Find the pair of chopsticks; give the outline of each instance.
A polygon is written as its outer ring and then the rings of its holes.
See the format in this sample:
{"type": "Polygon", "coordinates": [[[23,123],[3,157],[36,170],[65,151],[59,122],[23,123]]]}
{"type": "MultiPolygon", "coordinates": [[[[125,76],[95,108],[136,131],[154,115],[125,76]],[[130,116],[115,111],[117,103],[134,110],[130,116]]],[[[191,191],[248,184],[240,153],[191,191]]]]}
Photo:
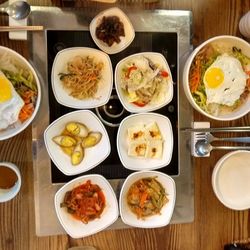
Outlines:
{"type": "Polygon", "coordinates": [[[44,27],[42,26],[0,26],[0,32],[18,31],[43,31],[44,29],[44,27]]]}
{"type": "Polygon", "coordinates": [[[180,131],[185,132],[250,132],[250,126],[244,126],[240,127],[227,127],[211,128],[181,128],[180,131]]]}

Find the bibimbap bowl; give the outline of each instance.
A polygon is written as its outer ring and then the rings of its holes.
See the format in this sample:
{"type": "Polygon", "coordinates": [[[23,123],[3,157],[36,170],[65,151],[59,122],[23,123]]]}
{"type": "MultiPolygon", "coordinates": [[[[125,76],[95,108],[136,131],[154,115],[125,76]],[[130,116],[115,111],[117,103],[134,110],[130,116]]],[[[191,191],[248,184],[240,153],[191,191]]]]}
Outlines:
{"type": "Polygon", "coordinates": [[[238,37],[224,35],[211,38],[200,45],[191,53],[185,64],[183,74],[183,84],[185,93],[191,105],[202,114],[213,119],[222,121],[235,120],[247,114],[250,110],[250,44],[238,37]]]}
{"type": "Polygon", "coordinates": [[[39,109],[41,97],[41,88],[39,79],[35,70],[29,62],[25,58],[15,51],[9,48],[0,45],[0,141],[8,139],[22,132],[34,119],[39,109]]]}

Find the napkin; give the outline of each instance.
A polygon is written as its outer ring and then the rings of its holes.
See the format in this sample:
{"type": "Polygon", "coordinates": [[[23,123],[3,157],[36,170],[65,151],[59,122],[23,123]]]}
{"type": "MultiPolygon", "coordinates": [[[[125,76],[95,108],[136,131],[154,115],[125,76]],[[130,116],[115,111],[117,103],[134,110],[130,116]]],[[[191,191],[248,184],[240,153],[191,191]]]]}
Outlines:
{"type": "MultiPolygon", "coordinates": [[[[27,31],[11,31],[13,32],[9,32],[9,39],[16,40],[27,40],[27,31]]],[[[13,18],[9,17],[9,26],[26,26],[27,24],[27,19],[29,18],[27,18],[20,20],[14,20],[13,18]]],[[[9,4],[12,4],[10,3],[17,1],[15,0],[8,0],[9,4]]],[[[26,1],[26,2],[28,1],[24,0],[22,1],[26,1]]]]}

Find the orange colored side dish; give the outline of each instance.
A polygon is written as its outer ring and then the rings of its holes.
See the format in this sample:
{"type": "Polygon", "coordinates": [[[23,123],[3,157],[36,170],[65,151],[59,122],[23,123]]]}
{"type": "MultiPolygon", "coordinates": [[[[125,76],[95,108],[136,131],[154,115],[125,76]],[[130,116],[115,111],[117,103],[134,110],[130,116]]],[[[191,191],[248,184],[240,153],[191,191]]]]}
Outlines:
{"type": "Polygon", "coordinates": [[[90,221],[100,217],[104,209],[105,205],[105,197],[100,187],[96,184],[92,184],[90,180],[87,180],[86,182],[76,187],[70,191],[69,191],[65,194],[64,201],[65,202],[61,203],[61,207],[66,207],[68,212],[76,219],[81,221],[86,224],[90,221]]]}
{"type": "Polygon", "coordinates": [[[156,180],[156,177],[147,177],[149,178],[144,178],[140,179],[131,185],[128,191],[127,196],[127,200],[129,207],[130,208],[132,212],[136,214],[138,219],[143,219],[146,217],[151,216],[156,214],[160,214],[162,208],[168,201],[167,194],[164,188],[161,183],[156,180]]]}

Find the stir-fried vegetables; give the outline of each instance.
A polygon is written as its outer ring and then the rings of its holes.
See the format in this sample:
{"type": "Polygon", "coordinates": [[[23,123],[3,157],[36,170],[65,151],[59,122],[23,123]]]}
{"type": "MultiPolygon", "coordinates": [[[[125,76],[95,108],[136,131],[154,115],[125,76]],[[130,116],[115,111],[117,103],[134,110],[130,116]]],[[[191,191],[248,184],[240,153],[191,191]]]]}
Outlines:
{"type": "Polygon", "coordinates": [[[86,182],[74,188],[70,191],[68,191],[65,195],[63,203],[61,203],[61,207],[66,207],[68,212],[76,219],[81,221],[86,224],[90,221],[100,217],[104,209],[105,205],[105,197],[102,190],[101,189],[97,184],[92,184],[90,180],[87,180],[86,182]]]}
{"type": "Polygon", "coordinates": [[[122,69],[121,82],[121,86],[129,102],[134,104],[137,106],[142,107],[150,103],[156,103],[160,101],[165,97],[167,89],[169,79],[169,73],[161,65],[157,65],[151,61],[151,59],[144,56],[138,56],[132,59],[131,59],[125,63],[122,69]]]}
{"type": "Polygon", "coordinates": [[[157,214],[160,214],[160,212],[162,208],[168,201],[167,195],[166,192],[161,183],[156,180],[156,177],[150,177],[146,178],[143,178],[137,181],[131,185],[127,194],[127,201],[130,208],[137,216],[140,219],[149,216],[157,214]]]}
{"type": "Polygon", "coordinates": [[[37,97],[37,87],[34,81],[32,72],[30,71],[25,71],[21,69],[18,73],[10,72],[12,71],[2,70],[5,75],[10,81],[13,85],[18,94],[19,94],[24,101],[24,105],[21,110],[19,114],[19,119],[22,123],[23,122],[29,118],[33,113],[35,108],[37,97]]]}

